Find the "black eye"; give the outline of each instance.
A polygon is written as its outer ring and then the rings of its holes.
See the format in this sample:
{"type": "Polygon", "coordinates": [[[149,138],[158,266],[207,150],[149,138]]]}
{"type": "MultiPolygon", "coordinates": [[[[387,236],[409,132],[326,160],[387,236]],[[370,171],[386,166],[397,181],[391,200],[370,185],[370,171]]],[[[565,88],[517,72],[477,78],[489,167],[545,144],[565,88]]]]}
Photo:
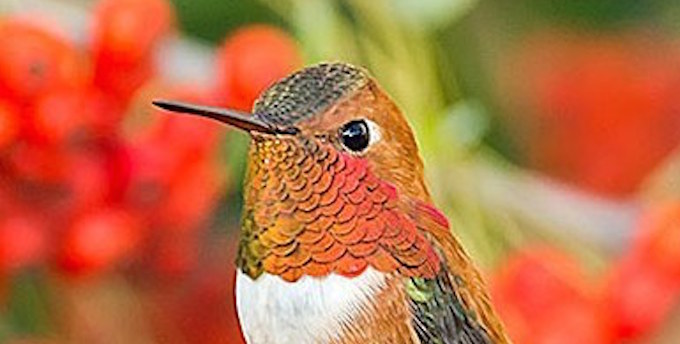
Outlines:
{"type": "Polygon", "coordinates": [[[350,150],[356,152],[360,152],[367,148],[370,141],[368,124],[363,120],[356,120],[346,123],[340,130],[341,141],[344,146],[350,150]]]}

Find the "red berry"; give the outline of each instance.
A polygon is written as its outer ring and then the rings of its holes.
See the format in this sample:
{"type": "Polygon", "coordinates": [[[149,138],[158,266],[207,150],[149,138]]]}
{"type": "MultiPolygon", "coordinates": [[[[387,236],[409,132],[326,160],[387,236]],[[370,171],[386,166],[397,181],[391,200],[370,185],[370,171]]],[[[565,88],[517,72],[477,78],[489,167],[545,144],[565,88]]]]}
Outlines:
{"type": "Polygon", "coordinates": [[[131,66],[124,66],[102,59],[97,61],[95,71],[94,82],[96,86],[121,103],[128,103],[130,99],[148,80],[152,78],[155,72],[155,68],[151,59],[147,59],[139,62],[131,66]]]}
{"type": "Polygon", "coordinates": [[[599,343],[605,342],[607,337],[602,325],[597,319],[594,290],[587,283],[585,274],[579,264],[567,255],[548,247],[535,247],[522,250],[509,258],[495,274],[491,286],[491,292],[500,315],[506,324],[510,336],[517,342],[530,343],[567,343],[568,332],[579,333],[579,337],[573,337],[576,341],[580,338],[586,342],[599,343]],[[569,321],[557,322],[568,314],[569,321]]]}
{"type": "Polygon", "coordinates": [[[42,260],[46,252],[46,229],[44,224],[40,221],[24,215],[13,215],[0,221],[0,271],[4,271],[18,269],[38,262],[42,260]]]}
{"type": "Polygon", "coordinates": [[[525,249],[508,258],[500,269],[495,275],[493,289],[500,298],[510,300],[513,304],[523,315],[528,316],[538,314],[551,307],[564,301],[583,298],[589,289],[585,280],[585,275],[578,263],[568,256],[554,249],[546,247],[537,247],[525,249]]]}
{"type": "Polygon", "coordinates": [[[96,136],[105,138],[118,137],[120,129],[121,122],[126,114],[126,108],[127,104],[121,101],[111,94],[99,88],[89,88],[84,92],[86,100],[84,117],[87,118],[93,134],[96,136]]]}
{"type": "Polygon", "coordinates": [[[174,233],[161,233],[163,237],[158,240],[156,248],[153,258],[153,267],[156,273],[161,277],[170,278],[180,276],[189,272],[195,267],[198,260],[199,245],[197,236],[185,233],[178,235],[174,233]]]}
{"type": "Polygon", "coordinates": [[[253,102],[262,91],[273,82],[287,75],[302,64],[302,59],[294,40],[284,32],[276,28],[263,25],[254,25],[239,30],[226,39],[219,54],[218,61],[220,72],[220,95],[225,101],[227,106],[244,111],[250,111],[253,102]]]}
{"type": "Polygon", "coordinates": [[[111,63],[127,65],[133,65],[148,58],[152,53],[159,40],[169,33],[174,21],[174,13],[171,3],[166,0],[103,0],[98,2],[94,12],[94,21],[92,47],[96,59],[104,59],[111,63]]]}
{"type": "Polygon", "coordinates": [[[529,164],[533,167],[569,182],[606,196],[617,197],[630,196],[638,187],[640,183],[680,142],[680,112],[676,101],[680,79],[680,52],[670,40],[629,35],[587,37],[571,33],[557,35],[553,32],[530,36],[518,49],[518,60],[499,68],[505,76],[499,84],[507,83],[501,92],[512,113],[517,115],[507,122],[513,125],[517,143],[523,146],[529,164]]]}
{"type": "Polygon", "coordinates": [[[68,155],[66,162],[70,171],[65,180],[74,198],[72,205],[81,210],[87,207],[105,203],[118,204],[122,201],[130,182],[131,172],[130,149],[114,137],[106,139],[101,138],[76,149],[68,155]]]}
{"type": "Polygon", "coordinates": [[[140,228],[137,220],[121,210],[104,209],[89,213],[77,218],[64,234],[63,245],[59,262],[65,272],[76,275],[86,275],[100,272],[110,268],[123,259],[130,256],[137,245],[140,238],[140,228]]]}
{"type": "Polygon", "coordinates": [[[181,230],[187,230],[196,229],[201,222],[206,220],[211,213],[223,189],[226,173],[210,160],[203,160],[184,167],[174,177],[168,193],[162,203],[161,222],[167,224],[167,226],[181,230]]]}
{"type": "Polygon", "coordinates": [[[678,301],[678,291],[672,280],[665,275],[632,256],[626,258],[614,265],[606,282],[604,290],[603,309],[609,320],[614,334],[621,340],[638,339],[657,330],[664,321],[668,318],[678,301]]]}
{"type": "Polygon", "coordinates": [[[674,201],[654,207],[646,212],[643,216],[638,226],[638,234],[633,253],[640,255],[641,260],[648,264],[650,268],[659,270],[674,280],[680,290],[680,201],[674,201]]]}
{"type": "Polygon", "coordinates": [[[9,164],[14,175],[17,179],[31,183],[48,184],[56,184],[62,182],[69,169],[66,165],[66,156],[63,150],[59,147],[51,145],[43,145],[30,142],[19,145],[12,150],[8,158],[9,164]]]}
{"type": "Polygon", "coordinates": [[[109,140],[117,136],[117,130],[124,113],[122,105],[113,98],[102,91],[92,87],[79,89],[52,91],[39,96],[27,112],[27,126],[30,130],[30,137],[42,144],[64,144],[83,143],[88,140],[98,139],[109,140]]]}
{"type": "Polygon", "coordinates": [[[78,135],[84,135],[87,129],[87,123],[89,120],[86,109],[87,101],[86,94],[80,91],[60,91],[47,93],[38,98],[31,112],[32,127],[33,135],[45,143],[52,144],[66,143],[78,135]]]}
{"type": "Polygon", "coordinates": [[[9,104],[5,102],[0,101],[0,151],[14,142],[17,138],[19,134],[19,115],[18,110],[9,104]]]}
{"type": "Polygon", "coordinates": [[[95,9],[92,45],[93,57],[95,64],[95,84],[102,89],[125,101],[154,74],[154,50],[161,39],[168,34],[172,27],[174,20],[174,12],[170,3],[166,0],[102,0],[95,9]]]}
{"type": "MultiPolygon", "coordinates": [[[[586,302],[575,302],[563,304],[546,311],[541,317],[540,326],[531,326],[530,339],[527,343],[548,344],[560,344],[583,343],[601,344],[614,343],[611,335],[605,327],[602,320],[602,316],[597,310],[596,303],[586,302]]],[[[530,324],[536,324],[528,319],[530,324]]]]}
{"type": "Polygon", "coordinates": [[[70,43],[55,35],[43,29],[22,21],[8,19],[10,20],[0,20],[0,96],[9,98],[24,103],[30,101],[36,97],[49,91],[61,89],[79,88],[87,84],[90,79],[90,70],[84,56],[77,51],[70,43]]]}
{"type": "Polygon", "coordinates": [[[104,165],[92,159],[83,159],[78,162],[77,167],[78,172],[72,174],[72,191],[79,199],[76,204],[81,206],[97,204],[100,198],[107,194],[107,190],[105,190],[107,179],[107,172],[104,165]]]}
{"type": "Polygon", "coordinates": [[[143,208],[143,204],[152,205],[158,203],[164,196],[166,191],[170,184],[171,179],[174,172],[181,164],[180,158],[173,151],[153,142],[142,142],[133,144],[130,148],[131,150],[131,189],[130,191],[131,203],[143,208]]]}
{"type": "Polygon", "coordinates": [[[222,128],[213,122],[206,119],[196,117],[192,118],[163,114],[163,116],[159,121],[158,131],[155,133],[154,138],[159,145],[164,143],[167,149],[175,150],[179,154],[183,154],[187,156],[203,156],[208,155],[213,152],[218,148],[218,140],[221,136],[219,135],[222,128]]]}

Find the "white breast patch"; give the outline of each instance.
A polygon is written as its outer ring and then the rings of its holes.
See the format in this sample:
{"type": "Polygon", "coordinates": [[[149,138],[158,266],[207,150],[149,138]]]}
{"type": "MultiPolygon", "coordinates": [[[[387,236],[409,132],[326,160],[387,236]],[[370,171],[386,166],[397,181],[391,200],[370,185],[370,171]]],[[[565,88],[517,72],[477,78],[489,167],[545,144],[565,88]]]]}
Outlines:
{"type": "Polygon", "coordinates": [[[275,275],[265,274],[254,280],[238,270],[236,285],[237,308],[242,329],[247,342],[251,344],[283,344],[294,343],[298,344],[327,343],[341,332],[342,324],[347,324],[369,304],[380,290],[386,286],[386,279],[384,274],[369,268],[360,277],[348,278],[334,274],[321,278],[304,276],[296,282],[290,283],[275,275]]]}

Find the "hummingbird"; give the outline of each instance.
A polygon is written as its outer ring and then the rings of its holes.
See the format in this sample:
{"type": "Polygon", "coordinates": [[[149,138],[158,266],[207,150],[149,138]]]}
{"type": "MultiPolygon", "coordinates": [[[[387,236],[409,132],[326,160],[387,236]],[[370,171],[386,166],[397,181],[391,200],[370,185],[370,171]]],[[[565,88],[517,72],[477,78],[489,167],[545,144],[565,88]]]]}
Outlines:
{"type": "Polygon", "coordinates": [[[405,344],[410,343],[509,343],[505,331],[491,304],[483,279],[461,244],[452,233],[447,218],[434,205],[424,180],[423,165],[413,133],[403,113],[366,70],[344,63],[322,63],[299,70],[269,86],[254,103],[251,114],[225,109],[165,100],[154,100],[155,105],[169,111],[204,116],[243,130],[250,135],[246,176],[244,182],[244,203],[237,261],[236,295],[238,316],[246,342],[250,344],[363,343],[405,344]]]}

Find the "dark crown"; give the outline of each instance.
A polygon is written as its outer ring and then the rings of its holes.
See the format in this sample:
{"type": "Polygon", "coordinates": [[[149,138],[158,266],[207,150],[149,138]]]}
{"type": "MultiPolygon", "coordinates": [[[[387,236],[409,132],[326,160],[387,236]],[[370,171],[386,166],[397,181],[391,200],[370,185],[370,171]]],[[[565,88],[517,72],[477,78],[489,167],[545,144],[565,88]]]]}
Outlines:
{"type": "Polygon", "coordinates": [[[254,116],[263,121],[278,126],[289,126],[320,113],[344,97],[350,94],[366,84],[369,78],[366,72],[349,64],[341,63],[321,63],[298,71],[272,85],[260,95],[253,107],[254,116]]]}

